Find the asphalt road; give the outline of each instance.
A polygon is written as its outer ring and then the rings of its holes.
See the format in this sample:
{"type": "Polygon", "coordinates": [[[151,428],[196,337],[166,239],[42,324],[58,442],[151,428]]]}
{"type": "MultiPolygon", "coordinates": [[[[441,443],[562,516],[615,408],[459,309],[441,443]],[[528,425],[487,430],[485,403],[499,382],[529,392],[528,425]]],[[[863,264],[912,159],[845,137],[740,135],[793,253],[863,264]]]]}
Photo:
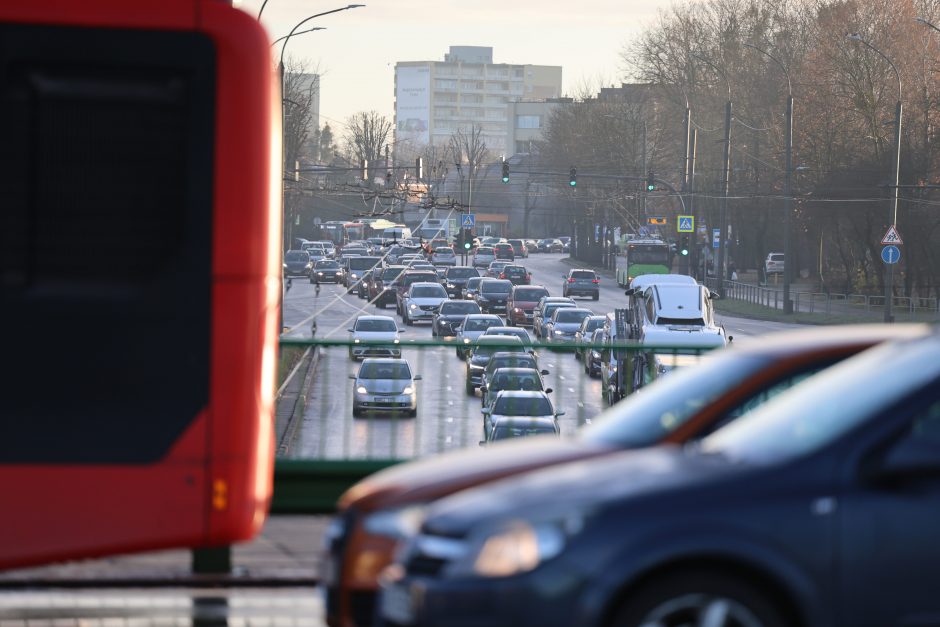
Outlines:
{"type": "MultiPolygon", "coordinates": [[[[302,423],[290,448],[292,457],[321,459],[408,458],[476,445],[483,435],[479,396],[471,397],[464,392],[465,364],[450,347],[403,348],[403,356],[424,379],[418,383],[418,414],[416,418],[379,414],[353,419],[352,414],[352,382],[347,376],[357,372],[360,363],[349,360],[346,346],[322,348],[317,370],[302,423]]],[[[346,330],[359,314],[381,314],[394,316],[394,308],[382,310],[353,295],[346,295],[344,287],[324,284],[319,295],[308,282],[296,279],[284,299],[284,324],[292,330],[287,335],[309,337],[310,318],[315,317],[318,327],[317,338],[344,340],[350,336],[346,330]]],[[[545,377],[555,407],[566,411],[559,419],[562,435],[569,434],[596,418],[606,407],[602,400],[599,380],[588,377],[572,353],[543,350],[539,351],[539,365],[551,373],[545,377]]],[[[563,274],[571,267],[561,261],[563,254],[540,254],[521,261],[533,274],[533,284],[544,284],[553,295],[560,295],[563,274]]],[[[750,342],[767,333],[797,326],[719,316],[719,320],[736,342],[750,342]]],[[[601,295],[598,301],[577,299],[581,305],[601,315],[623,305],[626,297],[614,281],[605,277],[601,283],[601,295]]],[[[431,339],[429,323],[406,328],[396,316],[403,329],[402,339],[431,339]]]]}

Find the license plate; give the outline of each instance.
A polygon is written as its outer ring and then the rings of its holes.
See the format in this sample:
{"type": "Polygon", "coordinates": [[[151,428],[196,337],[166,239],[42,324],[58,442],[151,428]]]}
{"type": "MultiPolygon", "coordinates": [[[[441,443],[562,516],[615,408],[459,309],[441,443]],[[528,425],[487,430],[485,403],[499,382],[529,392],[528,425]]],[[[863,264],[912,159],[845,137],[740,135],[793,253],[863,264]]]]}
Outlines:
{"type": "Polygon", "coordinates": [[[381,596],[381,614],[384,618],[397,623],[404,624],[411,624],[414,620],[414,612],[411,601],[411,595],[406,587],[398,585],[391,585],[382,589],[381,596]]]}

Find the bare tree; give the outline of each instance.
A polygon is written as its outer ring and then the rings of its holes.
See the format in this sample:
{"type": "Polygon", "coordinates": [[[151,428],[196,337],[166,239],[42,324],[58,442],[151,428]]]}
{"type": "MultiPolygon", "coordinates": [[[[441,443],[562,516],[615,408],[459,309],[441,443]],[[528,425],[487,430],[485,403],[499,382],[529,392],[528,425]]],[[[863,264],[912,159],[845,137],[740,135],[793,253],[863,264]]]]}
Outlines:
{"type": "Polygon", "coordinates": [[[284,113],[284,143],[285,171],[293,171],[294,163],[302,157],[315,158],[313,154],[305,155],[304,151],[311,137],[311,125],[315,101],[318,97],[319,83],[319,76],[306,60],[289,57],[285,64],[283,103],[284,113]]]}
{"type": "Polygon", "coordinates": [[[371,164],[375,164],[384,159],[385,149],[388,144],[393,126],[391,121],[374,111],[362,111],[349,117],[346,124],[347,130],[344,136],[344,140],[348,154],[356,161],[366,160],[371,164]]]}
{"type": "Polygon", "coordinates": [[[493,157],[486,145],[482,132],[482,127],[473,123],[468,130],[458,129],[449,139],[448,150],[455,164],[460,164],[460,170],[461,188],[466,183],[467,194],[466,199],[467,203],[471,202],[473,193],[486,178],[488,173],[486,165],[493,161],[493,157]]]}

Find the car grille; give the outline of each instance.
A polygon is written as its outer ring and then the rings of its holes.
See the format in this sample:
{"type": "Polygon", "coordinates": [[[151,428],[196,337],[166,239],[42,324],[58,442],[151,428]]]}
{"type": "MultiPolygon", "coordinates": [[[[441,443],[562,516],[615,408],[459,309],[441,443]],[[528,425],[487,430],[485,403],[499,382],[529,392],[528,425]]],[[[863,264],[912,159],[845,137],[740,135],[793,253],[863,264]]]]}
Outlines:
{"type": "Polygon", "coordinates": [[[424,311],[433,311],[437,309],[437,307],[433,305],[420,305],[420,309],[424,311]]]}
{"type": "Polygon", "coordinates": [[[438,575],[443,568],[447,564],[447,560],[440,558],[436,558],[418,554],[411,557],[406,564],[406,568],[409,575],[415,575],[434,576],[438,575]]]}

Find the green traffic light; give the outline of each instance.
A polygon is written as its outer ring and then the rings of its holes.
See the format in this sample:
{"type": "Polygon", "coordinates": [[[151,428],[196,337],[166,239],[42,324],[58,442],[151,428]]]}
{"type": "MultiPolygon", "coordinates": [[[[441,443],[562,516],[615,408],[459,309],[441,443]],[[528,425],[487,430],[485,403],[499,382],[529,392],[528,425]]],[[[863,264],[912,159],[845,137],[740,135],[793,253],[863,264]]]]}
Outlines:
{"type": "Polygon", "coordinates": [[[509,177],[507,176],[503,176],[502,181],[504,183],[508,183],[509,181],[509,177]]]}
{"type": "Polygon", "coordinates": [[[687,256],[689,253],[688,249],[682,249],[679,253],[683,256],[687,256]]]}
{"type": "Polygon", "coordinates": [[[647,185],[647,190],[650,191],[655,191],[655,185],[647,185]]]}
{"type": "Polygon", "coordinates": [[[469,242],[465,242],[464,244],[464,248],[469,250],[471,247],[471,243],[469,242]]]}
{"type": "Polygon", "coordinates": [[[577,183],[575,180],[571,180],[569,183],[570,186],[575,187],[577,183]]]}

